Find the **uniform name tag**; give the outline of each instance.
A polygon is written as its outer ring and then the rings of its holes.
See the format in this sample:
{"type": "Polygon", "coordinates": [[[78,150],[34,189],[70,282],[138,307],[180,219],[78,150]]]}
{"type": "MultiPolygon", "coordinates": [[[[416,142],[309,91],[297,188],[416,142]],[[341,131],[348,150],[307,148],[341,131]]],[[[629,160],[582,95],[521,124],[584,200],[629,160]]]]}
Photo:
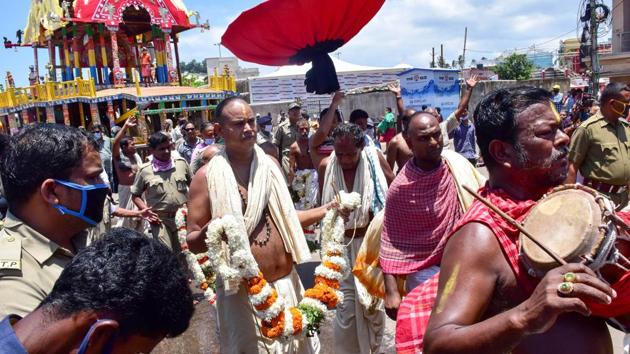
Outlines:
{"type": "Polygon", "coordinates": [[[4,235],[0,233],[0,269],[21,270],[21,238],[11,235],[4,234],[4,235]]]}
{"type": "Polygon", "coordinates": [[[4,260],[0,259],[0,269],[9,269],[20,270],[21,268],[21,263],[20,261],[12,260],[4,260]]]}

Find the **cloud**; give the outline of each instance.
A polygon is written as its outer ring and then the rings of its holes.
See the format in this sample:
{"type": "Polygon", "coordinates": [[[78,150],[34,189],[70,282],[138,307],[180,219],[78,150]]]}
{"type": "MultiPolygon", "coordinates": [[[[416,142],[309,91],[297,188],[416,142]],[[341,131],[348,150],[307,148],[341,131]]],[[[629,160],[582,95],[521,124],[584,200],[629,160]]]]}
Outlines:
{"type": "MultiPolygon", "coordinates": [[[[530,48],[535,43],[539,49],[555,50],[560,39],[575,37],[578,2],[535,0],[521,0],[510,2],[495,0],[386,0],[381,10],[369,24],[354,38],[339,50],[341,59],[358,64],[378,66],[392,66],[403,62],[419,67],[427,67],[431,60],[431,49],[435,48],[437,61],[440,49],[440,44],[444,44],[444,52],[447,63],[453,61],[462,53],[464,42],[464,28],[468,26],[467,60],[494,57],[507,50],[530,48]]],[[[227,5],[188,0],[189,8],[196,6],[203,16],[210,16],[212,29],[203,33],[196,29],[182,34],[180,40],[180,53],[183,60],[200,59],[218,56],[218,48],[213,44],[219,42],[228,25],[243,11],[254,5],[257,1],[240,1],[227,5]]],[[[276,68],[246,63],[243,66],[259,67],[264,74],[276,68]]],[[[221,54],[225,56],[232,55],[224,46],[221,54]]]]}

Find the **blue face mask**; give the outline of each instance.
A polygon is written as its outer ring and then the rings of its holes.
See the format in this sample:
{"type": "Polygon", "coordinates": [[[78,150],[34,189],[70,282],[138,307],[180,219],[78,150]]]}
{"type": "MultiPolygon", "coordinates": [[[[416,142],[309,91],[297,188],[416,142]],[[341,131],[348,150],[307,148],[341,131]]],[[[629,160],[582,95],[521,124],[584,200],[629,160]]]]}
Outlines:
{"type": "MultiPolygon", "coordinates": [[[[88,348],[90,338],[94,331],[96,325],[101,322],[105,320],[97,320],[90,328],[87,333],[84,337],[78,350],[77,354],[85,354],[88,348]]],[[[107,343],[103,349],[102,354],[111,354],[113,351],[113,345],[116,338],[116,334],[109,339],[107,343]]]]}
{"type": "Polygon", "coordinates": [[[210,145],[214,144],[215,139],[213,138],[206,138],[208,139],[204,139],[205,146],[206,145],[210,145]]]}
{"type": "Polygon", "coordinates": [[[86,185],[81,185],[67,181],[64,181],[55,179],[55,182],[69,188],[81,191],[82,195],[81,202],[81,206],[79,211],[75,211],[59,204],[54,204],[53,207],[57,209],[62,215],[67,214],[79,218],[90,225],[94,226],[102,220],[103,216],[104,203],[106,198],[109,193],[109,188],[106,184],[86,185]]]}

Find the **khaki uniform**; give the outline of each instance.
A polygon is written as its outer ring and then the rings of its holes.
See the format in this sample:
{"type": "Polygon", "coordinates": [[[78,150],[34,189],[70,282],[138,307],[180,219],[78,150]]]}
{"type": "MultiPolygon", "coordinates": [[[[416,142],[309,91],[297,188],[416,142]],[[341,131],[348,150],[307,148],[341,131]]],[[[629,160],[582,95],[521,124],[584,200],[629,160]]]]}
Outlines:
{"type": "MultiPolygon", "coordinates": [[[[630,124],[623,119],[619,119],[618,123],[614,125],[608,122],[601,113],[597,113],[581,124],[573,134],[570,147],[569,160],[579,167],[579,171],[585,178],[611,185],[620,186],[627,186],[630,182],[630,124]]],[[[624,190],[616,194],[608,194],[620,210],[628,204],[628,191],[624,190]]]]}
{"type": "Polygon", "coordinates": [[[152,164],[148,163],[143,165],[136,175],[134,183],[131,188],[131,192],[133,196],[140,196],[144,193],[147,206],[160,217],[162,223],[158,225],[154,224],[150,224],[151,233],[154,238],[161,241],[170,249],[177,253],[181,251],[180,244],[177,235],[177,227],[175,223],[175,213],[187,200],[188,187],[191,180],[191,174],[188,165],[184,159],[180,158],[176,158],[173,163],[173,168],[168,171],[153,172],[152,164]]]}
{"type": "Polygon", "coordinates": [[[297,125],[290,125],[289,121],[287,120],[280,125],[277,129],[273,139],[273,144],[279,147],[281,152],[282,166],[285,176],[288,176],[289,172],[289,158],[290,146],[296,141],[297,137],[297,125]]]}
{"type": "MultiPolygon", "coordinates": [[[[71,251],[61,247],[24,223],[9,212],[4,222],[4,227],[0,232],[0,317],[13,314],[23,317],[34,310],[50,292],[65,266],[69,263],[74,255],[71,251]]],[[[85,235],[76,236],[73,241],[76,251],[85,246],[85,235]]]]}

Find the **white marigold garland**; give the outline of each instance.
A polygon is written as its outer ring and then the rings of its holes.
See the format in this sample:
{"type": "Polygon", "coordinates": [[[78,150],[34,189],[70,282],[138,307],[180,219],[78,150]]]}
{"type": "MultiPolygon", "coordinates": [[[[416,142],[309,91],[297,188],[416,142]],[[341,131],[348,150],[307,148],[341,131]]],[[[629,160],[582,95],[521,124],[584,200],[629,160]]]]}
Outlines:
{"type": "MultiPolygon", "coordinates": [[[[249,299],[262,323],[261,330],[265,337],[286,340],[305,334],[312,335],[318,331],[321,322],[329,311],[335,309],[338,304],[343,301],[343,294],[339,291],[340,283],[349,273],[349,265],[346,249],[343,243],[345,231],[343,220],[336,209],[331,209],[326,214],[323,221],[322,262],[315,270],[315,286],[304,291],[304,297],[297,307],[287,307],[286,302],[264,278],[252,254],[243,222],[230,215],[213,220],[208,227],[206,243],[208,247],[208,253],[213,255],[210,265],[225,280],[246,280],[249,299]],[[224,234],[227,239],[227,251],[223,244],[224,234]]],[[[360,194],[340,192],[339,203],[345,209],[354,210],[361,204],[360,194]]]]}
{"type": "Polygon", "coordinates": [[[214,304],[216,301],[215,285],[216,277],[210,266],[209,258],[207,253],[204,253],[196,255],[189,250],[186,241],[186,236],[187,232],[186,227],[187,211],[187,207],[182,207],[176,212],[175,221],[177,228],[177,233],[179,241],[182,247],[182,252],[185,257],[188,266],[193,276],[193,281],[196,287],[204,291],[204,296],[209,303],[214,304]]]}

